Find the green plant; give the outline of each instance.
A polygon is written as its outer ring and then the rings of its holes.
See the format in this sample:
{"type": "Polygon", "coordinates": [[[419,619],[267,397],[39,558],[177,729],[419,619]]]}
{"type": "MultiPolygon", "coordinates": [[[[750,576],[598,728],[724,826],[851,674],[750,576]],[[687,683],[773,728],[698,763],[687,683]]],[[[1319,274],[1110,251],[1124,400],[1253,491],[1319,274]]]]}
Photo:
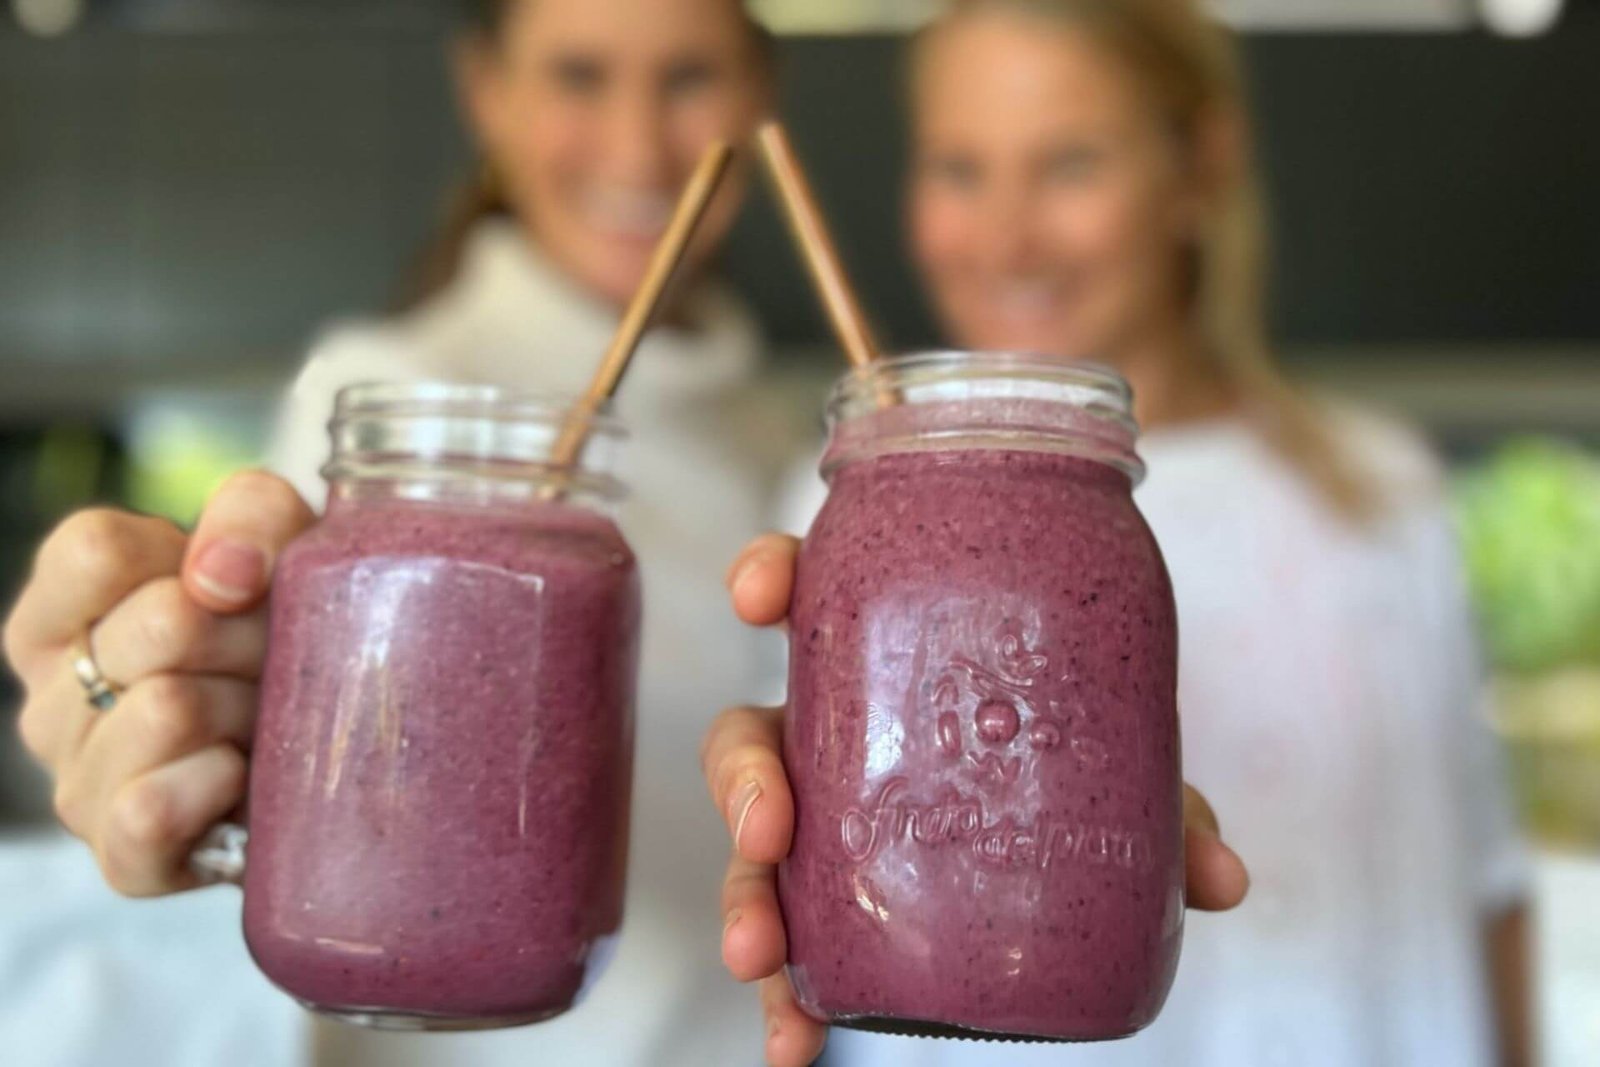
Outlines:
{"type": "Polygon", "coordinates": [[[1535,437],[1510,442],[1483,465],[1461,476],[1456,489],[1465,562],[1491,656],[1500,669],[1534,673],[1566,666],[1600,664],[1600,461],[1572,444],[1535,437]]]}

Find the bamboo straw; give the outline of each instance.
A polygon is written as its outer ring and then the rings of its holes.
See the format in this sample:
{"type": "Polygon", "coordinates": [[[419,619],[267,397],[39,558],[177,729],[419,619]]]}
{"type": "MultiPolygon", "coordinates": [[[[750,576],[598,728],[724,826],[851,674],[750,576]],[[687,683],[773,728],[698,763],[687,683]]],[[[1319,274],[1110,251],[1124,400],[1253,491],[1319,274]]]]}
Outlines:
{"type": "Polygon", "coordinates": [[[550,464],[561,475],[544,490],[544,499],[560,499],[568,491],[572,474],[587,442],[593,419],[616,392],[645,333],[659,311],[665,297],[680,268],[691,241],[727,173],[734,155],[730,144],[719,140],[709,146],[679,201],[668,228],[658,244],[646,274],[628,309],[584,396],[575,404],[553,449],[550,464]]]}
{"type": "MultiPolygon", "coordinates": [[[[756,135],[761,154],[772,179],[794,237],[820,295],[837,338],[853,366],[862,374],[867,374],[879,357],[879,350],[814,193],[784,127],[774,120],[763,124],[756,135]]],[[[879,388],[880,405],[887,406],[898,402],[893,390],[879,388]]]]}

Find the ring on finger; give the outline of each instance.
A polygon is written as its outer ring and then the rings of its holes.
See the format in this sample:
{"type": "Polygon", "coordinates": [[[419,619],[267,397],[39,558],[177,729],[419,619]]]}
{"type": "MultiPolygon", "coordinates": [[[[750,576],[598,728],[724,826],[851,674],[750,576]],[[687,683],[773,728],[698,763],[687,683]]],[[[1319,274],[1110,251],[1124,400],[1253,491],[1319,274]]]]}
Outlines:
{"type": "Polygon", "coordinates": [[[88,639],[84,638],[75,643],[70,650],[70,657],[73,673],[84,691],[86,701],[99,712],[110,711],[116,703],[122,689],[106,678],[91,650],[88,639]]]}

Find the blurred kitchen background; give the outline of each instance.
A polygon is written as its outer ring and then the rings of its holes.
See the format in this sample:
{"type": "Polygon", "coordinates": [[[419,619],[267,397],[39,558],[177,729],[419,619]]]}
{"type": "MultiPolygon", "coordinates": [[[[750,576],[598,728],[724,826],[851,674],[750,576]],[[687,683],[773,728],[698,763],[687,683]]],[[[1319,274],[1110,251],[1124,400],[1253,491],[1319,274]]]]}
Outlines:
{"type": "MultiPolygon", "coordinates": [[[[1600,1064],[1600,413],[1600,0],[1232,0],[1218,8],[1244,30],[1277,236],[1273,319],[1286,358],[1301,376],[1400,410],[1427,426],[1456,464],[1469,562],[1498,676],[1494,706],[1532,838],[1540,844],[1542,988],[1548,1064],[1600,1064]]],[[[220,475],[255,458],[276,393],[298,366],[319,323],[385,307],[465,158],[439,46],[450,6],[440,0],[9,0],[0,21],[0,500],[0,596],[8,601],[42,532],[63,512],[104,499],[187,518],[220,475]]],[[[770,0],[759,6],[783,38],[786,109],[869,305],[899,348],[933,343],[936,335],[905,266],[896,211],[902,150],[897,32],[931,8],[918,0],[770,0]]],[[[755,303],[781,355],[774,374],[809,404],[839,363],[772,208],[758,198],[733,241],[727,270],[755,303]]],[[[0,734],[0,816],[14,824],[45,818],[49,803],[7,730],[0,734]]],[[[7,721],[17,700],[7,678],[0,699],[7,721]]]]}

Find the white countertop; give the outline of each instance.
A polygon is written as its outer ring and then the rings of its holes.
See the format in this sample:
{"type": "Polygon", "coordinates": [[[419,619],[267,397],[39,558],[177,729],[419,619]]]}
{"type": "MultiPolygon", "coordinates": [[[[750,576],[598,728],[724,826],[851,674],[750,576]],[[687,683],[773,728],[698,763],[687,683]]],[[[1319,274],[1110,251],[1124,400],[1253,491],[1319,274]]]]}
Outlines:
{"type": "Polygon", "coordinates": [[[1574,857],[1547,855],[1539,857],[1536,869],[1536,917],[1539,994],[1545,1067],[1592,1067],[1600,1062],[1600,857],[1574,857]]]}

